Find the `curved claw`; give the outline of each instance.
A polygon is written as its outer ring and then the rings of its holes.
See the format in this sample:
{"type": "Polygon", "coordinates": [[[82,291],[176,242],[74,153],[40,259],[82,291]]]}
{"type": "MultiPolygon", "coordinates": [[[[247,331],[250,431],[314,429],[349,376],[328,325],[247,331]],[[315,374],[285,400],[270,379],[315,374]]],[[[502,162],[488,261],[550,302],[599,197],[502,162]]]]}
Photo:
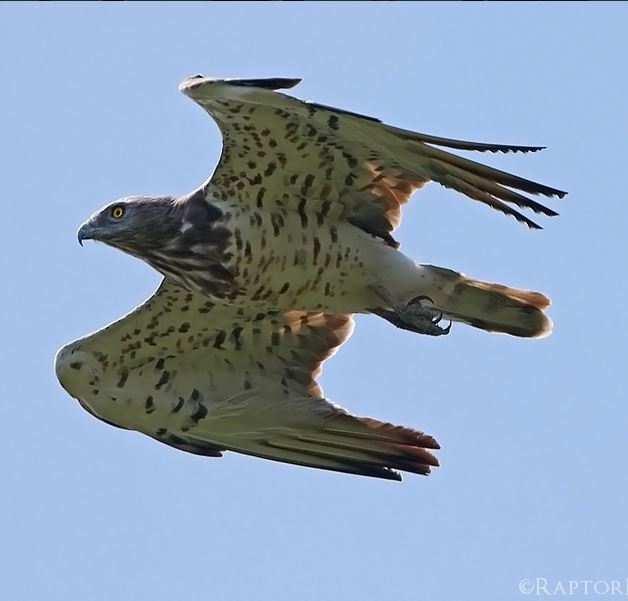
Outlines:
{"type": "Polygon", "coordinates": [[[408,301],[408,304],[421,303],[421,301],[427,300],[428,301],[433,305],[435,304],[433,300],[433,299],[426,295],[420,295],[408,301]]]}
{"type": "Polygon", "coordinates": [[[440,313],[432,319],[432,324],[436,325],[440,323],[440,322],[443,318],[443,314],[442,312],[438,312],[440,313]]]}
{"type": "Polygon", "coordinates": [[[442,328],[441,333],[442,335],[446,335],[450,333],[452,326],[453,322],[454,321],[450,320],[449,324],[446,328],[442,328]]]}

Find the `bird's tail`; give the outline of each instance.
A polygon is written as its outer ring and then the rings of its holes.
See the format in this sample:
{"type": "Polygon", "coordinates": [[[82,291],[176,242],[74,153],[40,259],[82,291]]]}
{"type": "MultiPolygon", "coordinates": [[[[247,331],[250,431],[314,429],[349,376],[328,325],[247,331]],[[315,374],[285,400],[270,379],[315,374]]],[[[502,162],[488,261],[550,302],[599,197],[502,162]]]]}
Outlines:
{"type": "Polygon", "coordinates": [[[421,268],[431,280],[429,295],[435,307],[453,321],[459,321],[487,331],[504,333],[521,337],[540,338],[550,334],[553,326],[552,322],[544,312],[550,305],[550,299],[540,293],[512,288],[502,285],[483,282],[469,278],[460,273],[447,269],[424,264],[421,268]]]}

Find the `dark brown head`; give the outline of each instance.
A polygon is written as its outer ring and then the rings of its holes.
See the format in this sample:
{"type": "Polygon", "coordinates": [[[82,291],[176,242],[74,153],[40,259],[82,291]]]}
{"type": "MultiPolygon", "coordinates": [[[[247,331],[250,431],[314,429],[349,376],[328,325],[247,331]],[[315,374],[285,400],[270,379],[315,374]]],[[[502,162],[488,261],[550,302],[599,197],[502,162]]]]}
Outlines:
{"type": "Polygon", "coordinates": [[[117,248],[147,262],[163,274],[184,282],[200,277],[196,271],[206,278],[224,258],[223,253],[230,235],[222,222],[222,212],[206,200],[202,193],[197,192],[184,198],[131,196],[120,199],[106,206],[87,220],[78,230],[78,239],[81,244],[85,240],[96,240],[117,248]]]}

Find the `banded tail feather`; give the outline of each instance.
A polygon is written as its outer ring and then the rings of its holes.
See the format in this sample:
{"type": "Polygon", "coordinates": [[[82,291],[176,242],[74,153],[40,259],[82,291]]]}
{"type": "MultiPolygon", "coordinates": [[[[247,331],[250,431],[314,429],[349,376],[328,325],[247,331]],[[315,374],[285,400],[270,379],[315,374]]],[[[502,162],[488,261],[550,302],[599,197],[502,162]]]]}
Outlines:
{"type": "Polygon", "coordinates": [[[427,265],[422,266],[434,280],[432,299],[436,309],[452,320],[466,323],[480,329],[491,332],[504,333],[519,337],[532,338],[541,338],[551,334],[553,323],[544,311],[550,306],[550,299],[538,292],[522,290],[499,284],[489,283],[469,278],[460,273],[448,269],[427,265]]]}

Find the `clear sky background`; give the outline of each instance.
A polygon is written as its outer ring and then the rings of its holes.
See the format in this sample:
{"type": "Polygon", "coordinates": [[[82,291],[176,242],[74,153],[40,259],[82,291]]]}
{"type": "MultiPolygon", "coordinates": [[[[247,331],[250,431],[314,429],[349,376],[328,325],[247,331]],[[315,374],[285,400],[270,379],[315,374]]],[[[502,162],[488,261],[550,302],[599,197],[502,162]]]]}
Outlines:
{"type": "Polygon", "coordinates": [[[628,7],[625,3],[307,4],[114,4],[1,4],[0,9],[0,150],[2,157],[0,409],[3,484],[0,499],[1,597],[10,601],[190,600],[264,601],[394,599],[398,601],[517,600],[519,579],[622,579],[628,577],[627,348],[628,201],[626,194],[628,7]],[[408,475],[402,484],[299,468],[232,454],[220,459],[194,457],[95,420],[59,388],[52,369],[56,348],[119,317],[150,295],[160,279],[148,266],[102,245],[77,246],[76,227],[104,202],[129,193],[183,193],[193,189],[212,171],[221,150],[217,127],[176,89],[180,79],[197,72],[218,76],[303,76],[297,96],[369,114],[409,129],[474,140],[549,146],[535,156],[480,155],[491,164],[569,191],[567,199],[550,202],[562,214],[537,233],[433,183],[410,202],[398,236],[409,256],[486,279],[544,291],[553,298],[554,336],[544,341],[523,341],[456,326],[449,337],[434,339],[403,332],[374,317],[358,317],[355,335],[326,367],[323,380],[328,397],[356,412],[423,429],[441,441],[441,468],[428,478],[408,475]]]}

